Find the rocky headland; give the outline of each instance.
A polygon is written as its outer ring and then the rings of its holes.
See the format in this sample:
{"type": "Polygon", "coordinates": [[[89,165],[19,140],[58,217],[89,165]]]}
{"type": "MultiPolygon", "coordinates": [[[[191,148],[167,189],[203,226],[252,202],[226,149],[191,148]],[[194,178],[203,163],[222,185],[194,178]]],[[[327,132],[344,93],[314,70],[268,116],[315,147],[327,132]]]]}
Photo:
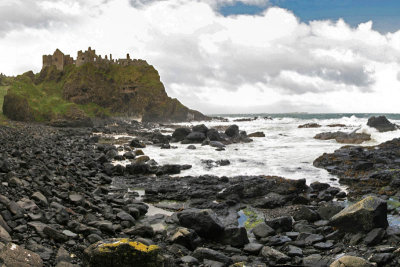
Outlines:
{"type": "Polygon", "coordinates": [[[167,94],[156,69],[144,60],[130,59],[129,54],[126,59],[113,60],[112,56],[103,58],[90,48],[86,52],[79,51],[76,60],[57,49],[53,55],[43,56],[43,67],[41,71],[35,74],[31,71],[18,76],[13,79],[4,98],[3,114],[12,120],[32,122],[45,122],[53,125],[76,126],[93,126],[92,118],[119,117],[133,117],[147,122],[205,120],[209,118],[199,112],[187,108],[176,99],[172,99],[167,94]]]}

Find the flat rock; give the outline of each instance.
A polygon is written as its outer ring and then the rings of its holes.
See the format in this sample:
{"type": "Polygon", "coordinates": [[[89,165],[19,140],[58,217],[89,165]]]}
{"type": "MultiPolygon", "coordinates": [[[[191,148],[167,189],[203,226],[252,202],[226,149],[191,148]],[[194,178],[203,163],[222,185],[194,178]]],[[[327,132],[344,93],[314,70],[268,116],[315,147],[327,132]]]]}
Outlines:
{"type": "Polygon", "coordinates": [[[371,267],[375,266],[366,260],[362,258],[353,256],[344,256],[334,261],[330,266],[331,267],[371,267]]]}
{"type": "Polygon", "coordinates": [[[272,261],[278,263],[284,263],[290,261],[291,258],[289,257],[285,254],[273,248],[268,246],[264,246],[261,251],[259,255],[270,261],[272,261]]]}
{"type": "Polygon", "coordinates": [[[31,251],[25,249],[13,243],[9,243],[1,249],[0,254],[0,260],[4,266],[11,267],[43,267],[43,262],[39,255],[31,251]]]}

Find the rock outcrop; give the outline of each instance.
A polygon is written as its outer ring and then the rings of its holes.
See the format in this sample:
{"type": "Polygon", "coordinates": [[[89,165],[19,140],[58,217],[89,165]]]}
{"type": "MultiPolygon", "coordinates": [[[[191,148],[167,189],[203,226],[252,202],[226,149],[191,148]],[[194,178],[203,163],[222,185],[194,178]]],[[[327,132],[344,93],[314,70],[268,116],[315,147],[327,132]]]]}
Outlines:
{"type": "Polygon", "coordinates": [[[360,144],[364,142],[365,141],[367,141],[371,140],[371,136],[369,134],[361,133],[357,133],[353,132],[349,133],[339,131],[337,132],[327,132],[318,134],[314,137],[315,139],[324,140],[328,140],[335,139],[337,143],[356,144],[360,144]]]}
{"type": "Polygon", "coordinates": [[[367,124],[367,125],[376,129],[380,132],[384,132],[397,130],[398,128],[398,126],[397,125],[392,123],[384,116],[376,116],[378,117],[372,116],[374,117],[369,118],[367,124]]]}

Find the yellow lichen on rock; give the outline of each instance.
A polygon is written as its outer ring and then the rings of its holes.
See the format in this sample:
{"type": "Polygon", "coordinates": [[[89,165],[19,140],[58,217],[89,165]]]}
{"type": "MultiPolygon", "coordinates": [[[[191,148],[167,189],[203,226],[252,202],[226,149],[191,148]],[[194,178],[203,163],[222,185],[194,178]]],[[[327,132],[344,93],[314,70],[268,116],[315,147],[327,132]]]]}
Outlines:
{"type": "Polygon", "coordinates": [[[134,241],[130,241],[129,239],[125,238],[121,238],[115,242],[109,243],[104,243],[100,244],[98,248],[100,252],[110,252],[113,250],[112,249],[124,244],[127,244],[135,249],[135,250],[143,252],[150,252],[158,249],[160,248],[156,245],[152,245],[148,246],[140,242],[134,241]]]}
{"type": "Polygon", "coordinates": [[[96,267],[100,266],[105,267],[112,267],[116,266],[123,267],[133,266],[132,264],[134,261],[136,267],[157,267],[162,266],[164,260],[162,256],[160,247],[156,245],[146,245],[138,241],[125,238],[119,238],[115,239],[111,239],[100,241],[88,247],[84,252],[84,262],[86,267],[96,267]]]}

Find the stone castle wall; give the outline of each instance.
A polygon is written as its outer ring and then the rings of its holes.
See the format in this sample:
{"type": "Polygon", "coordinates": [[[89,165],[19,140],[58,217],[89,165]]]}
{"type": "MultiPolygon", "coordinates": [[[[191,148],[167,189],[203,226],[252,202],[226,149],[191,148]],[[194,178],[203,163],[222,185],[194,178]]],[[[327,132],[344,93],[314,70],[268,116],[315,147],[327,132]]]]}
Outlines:
{"type": "Polygon", "coordinates": [[[111,53],[109,57],[106,54],[104,58],[102,58],[101,55],[96,55],[96,52],[89,47],[88,50],[84,51],[81,50],[77,52],[77,57],[75,61],[70,55],[65,55],[58,49],[51,55],[43,55],[43,63],[42,68],[48,67],[54,65],[60,71],[64,70],[65,66],[74,64],[78,67],[88,63],[99,65],[115,64],[125,66],[134,65],[138,66],[147,64],[146,60],[136,59],[131,59],[128,53],[126,59],[121,59],[113,60],[111,53]]]}

